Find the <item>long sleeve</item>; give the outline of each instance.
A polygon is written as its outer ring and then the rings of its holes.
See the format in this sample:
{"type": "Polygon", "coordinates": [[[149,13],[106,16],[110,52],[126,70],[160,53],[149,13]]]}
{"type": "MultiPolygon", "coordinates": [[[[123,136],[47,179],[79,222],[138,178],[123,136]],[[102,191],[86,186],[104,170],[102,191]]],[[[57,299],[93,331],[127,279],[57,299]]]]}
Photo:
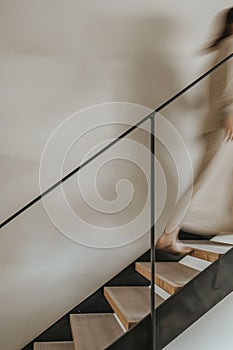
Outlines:
{"type": "MultiPolygon", "coordinates": [[[[216,106],[221,122],[229,117],[233,117],[233,57],[223,64],[222,68],[219,68],[219,72],[217,74],[218,78],[216,83],[218,83],[218,92],[219,94],[216,98],[216,106]]],[[[233,53],[233,39],[225,39],[223,44],[220,49],[220,53],[221,59],[223,59],[233,53]]]]}
{"type": "MultiPolygon", "coordinates": [[[[214,71],[209,77],[208,85],[209,87],[209,94],[208,109],[206,115],[204,129],[204,134],[214,131],[223,126],[223,121],[228,117],[233,116],[233,58],[231,58],[223,64],[214,71]]],[[[233,36],[225,39],[219,44],[219,48],[216,52],[214,59],[211,63],[211,68],[233,53],[233,36]]]]}

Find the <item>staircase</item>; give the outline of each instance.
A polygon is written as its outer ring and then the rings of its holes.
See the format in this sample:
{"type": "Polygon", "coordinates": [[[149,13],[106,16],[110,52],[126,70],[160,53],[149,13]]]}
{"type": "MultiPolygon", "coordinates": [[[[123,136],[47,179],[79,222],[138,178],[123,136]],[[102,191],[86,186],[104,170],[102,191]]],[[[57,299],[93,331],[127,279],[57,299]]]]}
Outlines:
{"type": "Polygon", "coordinates": [[[154,327],[151,335],[151,313],[156,313],[156,350],[162,349],[215,305],[233,291],[232,267],[233,263],[233,241],[232,236],[221,235],[209,240],[185,240],[184,244],[192,248],[191,253],[183,258],[162,252],[157,252],[156,261],[154,257],[155,231],[155,160],[155,119],[160,112],[233,57],[232,53],[210,69],[159,106],[151,113],[130,127],[108,144],[25,205],[3,221],[0,225],[0,229],[7,225],[20,215],[40,201],[51,192],[85,167],[95,159],[132,133],[136,129],[147,122],[150,124],[150,166],[151,170],[150,183],[150,216],[151,261],[155,262],[155,275],[151,275],[151,267],[149,254],[145,253],[146,260],[139,259],[135,264],[133,274],[131,269],[132,265],[104,286],[102,290],[97,291],[47,330],[32,343],[26,346],[23,350],[90,350],[110,349],[115,350],[146,350],[152,347],[150,341],[154,342],[154,327]],[[156,310],[151,309],[150,299],[154,297],[154,281],[156,285],[155,292],[155,304],[156,310]]]}
{"type": "MultiPolygon", "coordinates": [[[[208,277],[211,283],[215,283],[212,294],[216,294],[214,303],[224,297],[221,280],[223,276],[219,268],[224,265],[224,271],[228,271],[229,264],[233,262],[233,237],[221,235],[209,240],[184,240],[185,244],[193,249],[191,253],[177,261],[172,261],[168,258],[155,264],[156,298],[156,308],[158,324],[157,349],[161,349],[177,335],[177,323],[185,323],[180,326],[179,334],[189,326],[186,319],[187,315],[182,315],[183,306],[187,309],[194,306],[193,315],[195,320],[209,310],[213,305],[208,308],[205,304],[206,300],[202,297],[202,290],[198,290],[200,283],[204,281],[208,290],[208,277]],[[200,298],[202,310],[199,310],[200,305],[191,305],[200,298]],[[174,305],[176,316],[177,320],[173,319],[174,313],[174,305]],[[161,322],[163,331],[159,332],[161,322]],[[166,334],[166,340],[164,340],[163,334],[166,334]],[[172,319],[169,321],[169,314],[172,319]],[[194,313],[197,308],[197,314],[194,313]]],[[[92,313],[70,314],[70,325],[72,333],[73,341],[61,342],[34,342],[34,350],[73,350],[133,349],[149,349],[150,287],[145,285],[139,286],[118,285],[120,286],[105,286],[102,291],[104,296],[111,307],[112,313],[92,313]],[[132,335],[134,339],[141,337],[138,341],[131,342],[132,335]]],[[[140,261],[135,263],[135,271],[149,281],[151,277],[151,264],[146,261],[140,261]]],[[[229,290],[225,292],[226,296],[233,289],[232,281],[229,290]]],[[[188,315],[190,325],[192,322],[192,316],[188,315]]],[[[208,300],[212,299],[209,294],[208,300]]]]}

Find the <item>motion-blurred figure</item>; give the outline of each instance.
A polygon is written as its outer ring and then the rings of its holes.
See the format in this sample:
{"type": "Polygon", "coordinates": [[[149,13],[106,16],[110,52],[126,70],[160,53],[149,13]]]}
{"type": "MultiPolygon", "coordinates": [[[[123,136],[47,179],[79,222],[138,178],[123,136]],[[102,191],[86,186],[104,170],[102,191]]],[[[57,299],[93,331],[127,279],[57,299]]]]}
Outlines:
{"type": "MultiPolygon", "coordinates": [[[[180,198],[177,205],[169,219],[163,234],[157,242],[156,247],[176,254],[187,253],[192,249],[184,246],[178,237],[181,227],[186,231],[198,234],[216,235],[222,232],[226,233],[233,234],[233,123],[233,59],[232,57],[212,73],[209,80],[209,112],[205,124],[204,137],[206,145],[206,153],[199,174],[196,179],[193,186],[193,193],[188,211],[182,204],[183,200],[191,188],[180,198]]],[[[214,61],[212,67],[225,58],[233,54],[233,7],[224,13],[223,23],[223,27],[217,37],[205,50],[214,52],[214,61]]]]}

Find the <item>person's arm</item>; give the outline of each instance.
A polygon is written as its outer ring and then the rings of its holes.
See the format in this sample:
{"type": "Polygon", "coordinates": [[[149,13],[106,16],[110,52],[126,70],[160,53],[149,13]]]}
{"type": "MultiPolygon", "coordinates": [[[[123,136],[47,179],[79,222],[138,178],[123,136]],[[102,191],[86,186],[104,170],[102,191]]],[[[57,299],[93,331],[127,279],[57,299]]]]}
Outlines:
{"type": "MultiPolygon", "coordinates": [[[[223,127],[225,128],[226,136],[227,141],[233,141],[233,56],[224,64],[222,77],[221,78],[222,81],[219,81],[220,84],[222,84],[223,90],[222,94],[218,101],[218,108],[222,119],[223,127]]],[[[233,41],[231,38],[230,43],[224,48],[223,53],[224,57],[226,57],[232,53],[233,53],[233,41]]]]}
{"type": "Polygon", "coordinates": [[[224,125],[226,136],[226,140],[229,141],[233,141],[233,116],[229,117],[227,117],[224,121],[224,125]]]}

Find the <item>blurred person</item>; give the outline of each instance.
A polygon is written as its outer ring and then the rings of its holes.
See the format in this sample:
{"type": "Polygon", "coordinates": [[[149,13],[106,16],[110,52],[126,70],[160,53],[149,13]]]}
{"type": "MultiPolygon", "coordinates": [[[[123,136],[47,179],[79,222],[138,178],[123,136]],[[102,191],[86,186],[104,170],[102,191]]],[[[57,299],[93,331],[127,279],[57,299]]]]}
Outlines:
{"type": "MultiPolygon", "coordinates": [[[[209,80],[209,101],[208,116],[206,120],[204,133],[203,133],[206,146],[206,150],[199,174],[193,184],[179,200],[168,222],[162,235],[156,243],[157,248],[177,254],[184,254],[190,252],[192,249],[184,245],[178,238],[179,232],[181,228],[188,232],[204,235],[216,235],[222,232],[226,233],[233,234],[233,122],[233,58],[231,58],[211,73],[209,80]],[[185,197],[192,188],[193,191],[190,204],[185,214],[183,204],[185,197]]],[[[217,37],[205,50],[214,54],[213,66],[228,56],[233,53],[233,7],[224,12],[222,29],[217,37]]]]}

